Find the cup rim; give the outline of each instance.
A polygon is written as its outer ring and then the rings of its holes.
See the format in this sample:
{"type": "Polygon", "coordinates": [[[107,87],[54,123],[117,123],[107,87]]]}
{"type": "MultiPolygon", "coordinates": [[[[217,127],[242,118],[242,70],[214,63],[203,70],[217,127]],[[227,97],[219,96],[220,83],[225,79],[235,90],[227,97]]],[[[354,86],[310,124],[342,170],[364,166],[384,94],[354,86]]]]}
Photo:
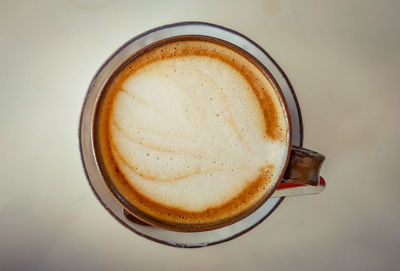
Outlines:
{"type": "MultiPolygon", "coordinates": [[[[263,196],[258,202],[242,213],[224,222],[217,224],[206,225],[199,228],[195,228],[190,224],[182,224],[183,227],[171,227],[167,224],[160,223],[156,220],[150,220],[143,217],[135,211],[139,210],[134,206],[120,194],[117,189],[113,187],[112,183],[101,168],[94,141],[95,134],[94,129],[96,110],[103,91],[104,85],[98,89],[97,98],[92,110],[92,116],[90,119],[90,141],[93,158],[98,172],[109,191],[129,213],[148,224],[164,229],[181,232],[196,232],[212,230],[228,226],[243,219],[255,211],[267,201],[280,183],[283,177],[289,162],[292,145],[292,128],[290,114],[286,100],[280,86],[271,73],[255,56],[243,48],[260,66],[259,68],[264,72],[273,86],[281,102],[287,124],[287,152],[285,162],[279,176],[270,184],[263,196]]],[[[82,162],[86,172],[87,178],[90,179],[87,170],[86,160],[84,156],[82,145],[83,139],[82,131],[83,119],[86,112],[85,110],[89,94],[93,91],[96,81],[109,63],[114,59],[126,48],[133,43],[153,33],[160,31],[177,27],[198,25],[221,30],[234,36],[239,37],[259,50],[271,60],[279,69],[282,74],[283,72],[272,58],[259,46],[253,41],[242,34],[225,27],[213,24],[202,22],[196,22],[183,22],[165,25],[154,28],[140,34],[130,39],[117,49],[100,67],[93,78],[89,86],[82,110],[79,131],[80,146],[82,162]]],[[[111,76],[115,71],[115,69],[108,74],[107,82],[111,76]]],[[[123,60],[119,61],[120,65],[127,61],[130,57],[123,60]]],[[[154,43],[163,40],[163,38],[152,42],[154,43]]],[[[210,36],[209,37],[218,39],[221,37],[210,36]]],[[[174,35],[170,37],[177,37],[181,35],[174,35]]],[[[230,43],[234,46],[238,47],[235,43],[230,43]]],[[[296,97],[294,102],[298,103],[296,97]]],[[[302,138],[302,128],[301,130],[301,140],[302,138]]],[[[132,55],[136,53],[136,52],[130,54],[132,55]]],[[[289,87],[293,90],[292,86],[289,87]]]]}

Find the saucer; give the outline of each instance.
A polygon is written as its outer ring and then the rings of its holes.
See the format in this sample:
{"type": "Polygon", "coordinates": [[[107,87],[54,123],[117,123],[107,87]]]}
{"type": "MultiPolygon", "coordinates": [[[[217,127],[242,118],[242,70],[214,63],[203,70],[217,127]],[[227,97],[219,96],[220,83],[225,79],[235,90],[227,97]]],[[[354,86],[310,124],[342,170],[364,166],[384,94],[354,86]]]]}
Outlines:
{"type": "MultiPolygon", "coordinates": [[[[228,226],[214,230],[199,232],[175,232],[135,222],[131,215],[127,215],[120,203],[111,193],[100,176],[96,167],[91,160],[90,154],[86,157],[83,153],[90,153],[90,145],[92,132],[91,123],[84,118],[93,112],[85,109],[82,113],[80,131],[80,147],[86,174],[93,191],[98,199],[111,215],[125,227],[143,237],[166,245],[178,247],[201,247],[213,245],[233,239],[247,232],[265,220],[281,203],[284,197],[270,197],[263,205],[250,215],[238,222],[228,226]]],[[[235,44],[251,53],[268,69],[280,87],[284,96],[290,113],[293,145],[302,146],[303,136],[303,128],[301,114],[295,94],[290,82],[280,67],[262,48],[241,34],[226,28],[210,24],[195,22],[185,22],[172,25],[168,25],[153,29],[138,36],[127,42],[120,48],[104,63],[95,76],[90,86],[85,102],[85,106],[95,104],[99,94],[92,90],[100,87],[107,79],[104,75],[104,70],[112,70],[117,58],[122,55],[126,57],[139,47],[174,35],[184,35],[188,33],[196,35],[205,35],[219,38],[235,44]]]]}

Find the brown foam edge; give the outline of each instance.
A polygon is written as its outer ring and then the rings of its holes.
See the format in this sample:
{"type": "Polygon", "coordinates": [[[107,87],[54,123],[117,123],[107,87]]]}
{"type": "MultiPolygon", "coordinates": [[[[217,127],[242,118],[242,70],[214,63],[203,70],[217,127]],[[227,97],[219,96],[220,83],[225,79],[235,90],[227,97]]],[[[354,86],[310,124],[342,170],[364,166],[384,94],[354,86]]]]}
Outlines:
{"type": "MultiPolygon", "coordinates": [[[[167,222],[151,215],[132,205],[119,191],[110,180],[110,177],[103,161],[98,158],[101,151],[99,136],[99,128],[97,127],[100,119],[100,110],[97,110],[104,100],[106,95],[101,92],[101,97],[96,107],[95,121],[93,125],[94,130],[95,154],[107,187],[117,198],[124,208],[137,218],[149,224],[170,230],[187,232],[204,231],[223,227],[236,222],[244,218],[260,207],[272,194],[275,189],[279,184],[282,178],[288,163],[291,144],[291,123],[285,99],[281,90],[275,80],[266,68],[252,56],[240,48],[225,41],[205,36],[192,35],[188,36],[180,36],[171,38],[156,42],[142,49],[131,56],[123,63],[120,66],[109,79],[102,91],[103,92],[109,88],[109,85],[121,71],[133,60],[152,49],[175,41],[194,40],[206,41],[227,47],[245,57],[251,62],[265,75],[272,86],[278,93],[278,98],[283,108],[283,112],[287,123],[287,129],[286,133],[288,148],[288,154],[282,171],[280,176],[274,180],[268,182],[268,188],[262,187],[265,183],[261,177],[253,181],[253,185],[251,185],[238,196],[219,207],[211,208],[205,211],[199,212],[193,216],[194,212],[190,212],[176,208],[177,213],[173,216],[192,216],[192,220],[203,216],[207,217],[224,207],[230,210],[238,206],[227,207],[232,202],[239,206],[243,201],[237,200],[237,198],[243,198],[247,199],[246,194],[251,195],[252,190],[266,190],[262,198],[256,203],[252,204],[250,208],[246,209],[232,217],[224,218],[214,222],[188,223],[167,222]]],[[[135,198],[147,201],[147,205],[151,208],[162,209],[159,204],[147,198],[131,187],[125,180],[125,190],[128,186],[135,198]]],[[[119,179],[124,180],[125,178],[116,166],[116,173],[122,175],[119,179]]],[[[167,208],[163,211],[170,211],[174,208],[167,208]]],[[[265,105],[261,107],[265,110],[265,105]]],[[[112,98],[107,100],[113,101],[112,98]]],[[[258,100],[260,100],[256,92],[258,100]]],[[[266,123],[267,128],[269,123],[266,123]]]]}

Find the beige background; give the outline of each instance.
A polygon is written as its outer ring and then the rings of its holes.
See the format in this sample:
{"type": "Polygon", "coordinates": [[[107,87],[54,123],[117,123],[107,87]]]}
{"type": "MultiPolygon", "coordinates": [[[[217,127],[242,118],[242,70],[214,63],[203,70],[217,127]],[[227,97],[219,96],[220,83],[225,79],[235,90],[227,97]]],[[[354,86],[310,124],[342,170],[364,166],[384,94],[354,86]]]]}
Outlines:
{"type": "Polygon", "coordinates": [[[398,85],[400,66],[400,1],[173,1],[121,1],[71,0],[67,1],[0,1],[0,8],[0,236],[0,270],[292,270],[400,270],[400,182],[399,178],[400,92],[398,85]],[[78,149],[78,123],[80,111],[89,82],[97,69],[112,52],[131,37],[156,26],[186,20],[198,20],[219,24],[241,32],[265,48],[286,72],[296,91],[302,108],[305,127],[305,145],[326,154],[327,159],[322,172],[328,183],[327,189],[320,195],[287,198],[267,220],[243,236],[223,244],[201,249],[177,249],[154,243],[138,236],[124,228],[107,213],[93,195],[84,176],[78,149]]]}

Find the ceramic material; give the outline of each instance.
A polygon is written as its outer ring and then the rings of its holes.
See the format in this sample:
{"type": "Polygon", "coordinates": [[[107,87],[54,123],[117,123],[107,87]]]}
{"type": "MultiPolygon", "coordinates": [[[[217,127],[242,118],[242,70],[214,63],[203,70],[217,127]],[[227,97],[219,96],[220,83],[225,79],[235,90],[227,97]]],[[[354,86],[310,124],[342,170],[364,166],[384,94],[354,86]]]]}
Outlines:
{"type": "MultiPolygon", "coordinates": [[[[168,25],[151,30],[140,35],[127,42],[120,48],[104,63],[95,76],[90,86],[82,113],[80,129],[80,143],[82,158],[87,176],[95,194],[109,212],[126,227],[145,237],[165,244],[183,247],[194,247],[210,245],[229,240],[251,229],[265,219],[279,204],[282,200],[284,195],[291,195],[294,191],[298,191],[302,194],[306,194],[303,190],[292,190],[291,186],[280,189],[257,210],[237,223],[218,229],[202,232],[193,233],[173,232],[144,224],[139,222],[121,206],[120,202],[112,195],[105,185],[100,172],[93,149],[93,121],[97,102],[104,86],[111,75],[120,65],[125,60],[138,50],[156,41],[175,36],[184,35],[204,35],[225,40],[245,50],[251,54],[265,66],[277,82],[287,103],[287,108],[291,121],[292,145],[301,146],[303,132],[301,115],[296,97],[289,81],[283,72],[275,62],[262,48],[239,33],[216,25],[194,22],[186,22],[172,25],[168,25]]],[[[324,184],[319,185],[319,174],[311,174],[313,179],[311,183],[319,188],[310,193],[320,192],[324,184]]],[[[319,172],[320,162],[315,172],[319,172]]]]}

